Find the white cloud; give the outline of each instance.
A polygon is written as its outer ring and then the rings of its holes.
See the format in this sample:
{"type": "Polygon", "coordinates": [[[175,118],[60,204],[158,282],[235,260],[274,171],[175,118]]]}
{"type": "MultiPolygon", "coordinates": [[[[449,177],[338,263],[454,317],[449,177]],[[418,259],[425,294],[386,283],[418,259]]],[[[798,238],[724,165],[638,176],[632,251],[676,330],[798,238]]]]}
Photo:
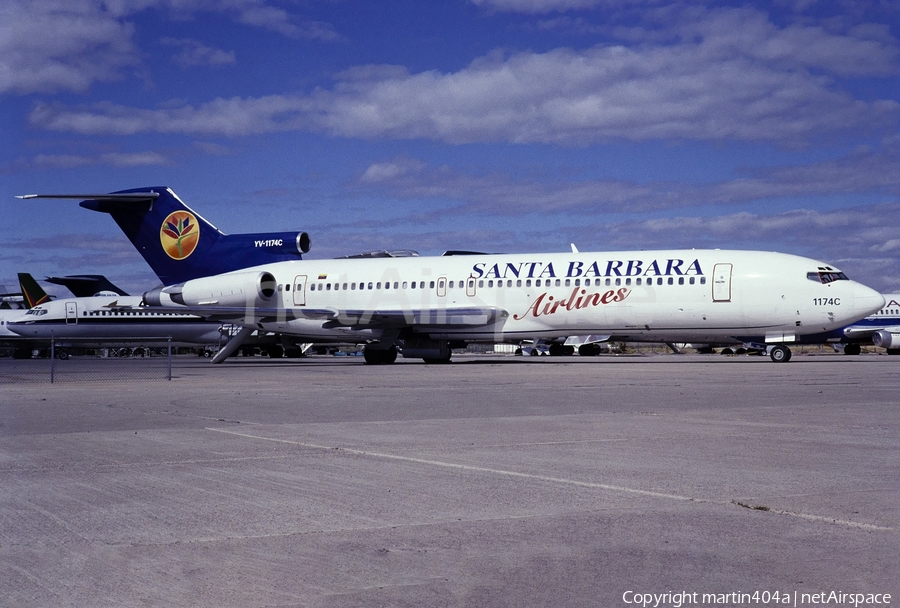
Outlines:
{"type": "Polygon", "coordinates": [[[234,64],[236,60],[234,52],[210,47],[197,40],[185,39],[164,38],[159,41],[165,45],[178,47],[181,51],[173,56],[173,60],[183,67],[208,66],[234,64]]]}
{"type": "MultiPolygon", "coordinates": [[[[84,92],[94,83],[120,80],[130,71],[142,68],[143,58],[135,43],[135,25],[127,19],[136,19],[140,12],[150,10],[166,12],[180,19],[188,19],[204,12],[223,13],[240,23],[268,30],[290,38],[332,41],[341,38],[329,24],[306,19],[270,5],[264,0],[231,0],[224,2],[200,0],[7,0],[0,4],[0,94],[21,94],[66,91],[84,92]]],[[[187,65],[207,65],[233,62],[233,55],[191,40],[176,59],[187,65]]]]}
{"type": "MultiPolygon", "coordinates": [[[[538,14],[562,11],[587,9],[602,6],[611,6],[627,4],[627,2],[615,2],[615,0],[472,0],[473,4],[486,9],[498,11],[515,12],[529,14],[538,14]]],[[[631,4],[645,4],[647,0],[632,0],[631,4]]]]}
{"type": "Polygon", "coordinates": [[[0,94],[15,93],[49,92],[59,90],[84,91],[94,82],[116,80],[139,63],[139,56],[132,42],[133,26],[90,4],[76,1],[47,1],[13,0],[0,7],[0,94]]]}
{"type": "Polygon", "coordinates": [[[99,165],[109,165],[119,167],[156,166],[169,164],[170,160],[164,155],[158,152],[148,151],[131,153],[119,152],[104,153],[96,156],[65,154],[38,154],[31,160],[30,165],[43,168],[62,168],[67,169],[79,167],[99,165]]]}
{"type": "Polygon", "coordinates": [[[392,197],[407,200],[457,200],[459,212],[508,216],[528,213],[555,216],[561,213],[571,213],[582,217],[588,213],[642,213],[667,209],[719,205],[742,205],[767,200],[804,197],[812,203],[817,197],[845,195],[877,195],[900,199],[900,149],[893,140],[889,140],[878,150],[863,149],[837,159],[790,167],[753,169],[745,176],[716,183],[692,184],[660,181],[639,183],[620,180],[575,179],[571,177],[555,180],[546,176],[513,178],[501,173],[472,175],[447,167],[431,167],[415,159],[404,158],[373,164],[360,180],[362,186],[382,189],[392,197]]]}
{"type": "Polygon", "coordinates": [[[742,8],[700,13],[696,22],[674,28],[684,39],[674,44],[646,44],[632,47],[600,45],[584,50],[562,48],[543,53],[490,54],[453,73],[426,71],[413,74],[396,66],[361,66],[342,72],[332,90],[319,90],[309,95],[293,94],[217,99],[199,105],[144,109],[105,104],[74,108],[40,105],[31,113],[31,124],[51,130],[93,134],[174,133],[235,136],[302,129],[346,137],[438,140],[449,143],[500,142],[581,145],[620,140],[738,140],[802,145],[823,135],[837,135],[849,129],[876,129],[896,125],[900,104],[892,100],[862,101],[837,85],[839,77],[895,74],[897,45],[866,29],[866,35],[837,35],[816,27],[775,27],[762,13],[742,8]]]}

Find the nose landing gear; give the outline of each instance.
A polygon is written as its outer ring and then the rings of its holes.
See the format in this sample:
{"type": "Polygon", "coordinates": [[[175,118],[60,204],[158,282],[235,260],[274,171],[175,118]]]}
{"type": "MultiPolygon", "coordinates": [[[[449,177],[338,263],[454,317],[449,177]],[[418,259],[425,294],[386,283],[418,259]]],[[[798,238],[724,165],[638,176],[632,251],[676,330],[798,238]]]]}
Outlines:
{"type": "Polygon", "coordinates": [[[770,348],[769,355],[772,361],[776,363],[785,363],[790,361],[792,355],[791,351],[787,346],[781,345],[777,345],[770,348]]]}

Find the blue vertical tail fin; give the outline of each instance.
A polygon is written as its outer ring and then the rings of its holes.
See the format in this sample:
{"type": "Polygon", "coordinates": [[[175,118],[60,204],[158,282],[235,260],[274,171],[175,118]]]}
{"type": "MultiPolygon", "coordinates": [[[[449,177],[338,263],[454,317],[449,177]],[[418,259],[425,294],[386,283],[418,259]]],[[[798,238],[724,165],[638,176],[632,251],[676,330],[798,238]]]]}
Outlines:
{"type": "Polygon", "coordinates": [[[87,209],[110,214],[164,285],[169,285],[197,278],[278,261],[296,260],[309,250],[310,241],[307,232],[262,233],[227,235],[184,204],[169,187],[148,187],[125,190],[102,195],[27,195],[19,198],[59,198],[84,199],[78,204],[87,209]]]}

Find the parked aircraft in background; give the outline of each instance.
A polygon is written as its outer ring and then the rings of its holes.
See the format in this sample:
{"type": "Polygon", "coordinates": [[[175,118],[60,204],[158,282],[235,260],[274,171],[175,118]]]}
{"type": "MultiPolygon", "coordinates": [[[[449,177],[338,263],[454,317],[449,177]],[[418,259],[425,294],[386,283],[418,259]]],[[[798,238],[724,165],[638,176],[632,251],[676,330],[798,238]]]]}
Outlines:
{"type": "Polygon", "coordinates": [[[198,344],[216,343],[222,336],[219,330],[221,323],[207,320],[189,313],[157,310],[141,307],[141,296],[117,296],[93,296],[85,298],[63,298],[35,306],[7,323],[8,330],[24,337],[45,339],[56,338],[97,338],[102,339],[139,337],[148,343],[155,339],[163,344],[170,336],[174,342],[198,344]]]}
{"type": "MultiPolygon", "coordinates": [[[[19,349],[30,353],[33,348],[46,346],[46,340],[88,339],[107,340],[128,339],[145,346],[166,344],[170,338],[175,345],[193,345],[216,346],[226,343],[236,331],[232,326],[181,311],[153,309],[142,305],[142,296],[123,296],[105,291],[93,296],[50,300],[45,292],[29,274],[21,273],[19,277],[23,292],[28,294],[25,299],[41,303],[27,310],[8,311],[15,314],[4,315],[4,332],[10,337],[29,340],[29,347],[19,349]]],[[[291,340],[258,332],[246,344],[261,348],[272,356],[299,355],[304,347],[291,340]]]]}
{"type": "Polygon", "coordinates": [[[7,326],[8,322],[22,316],[28,308],[27,301],[21,290],[17,292],[8,292],[4,286],[0,298],[0,350],[4,355],[9,354],[16,358],[20,358],[31,355],[31,347],[30,343],[17,334],[9,330],[7,326]]]}
{"type": "Polygon", "coordinates": [[[87,297],[100,294],[105,295],[129,295],[129,294],[109,281],[105,276],[89,274],[87,275],[71,275],[60,277],[48,277],[44,280],[50,283],[64,286],[76,297],[87,297]]]}
{"type": "Polygon", "coordinates": [[[22,295],[28,309],[32,308],[35,306],[49,302],[53,298],[40,287],[35,279],[29,273],[19,273],[17,274],[22,295]]]}
{"type": "MultiPolygon", "coordinates": [[[[839,329],[882,308],[885,300],[874,290],[855,282],[827,263],[792,255],[757,251],[691,250],[499,254],[468,253],[433,257],[356,258],[259,262],[271,238],[237,239],[227,256],[213,253],[223,236],[180,202],[168,188],[147,188],[100,195],[30,195],[21,198],[85,198],[81,207],[110,212],[165,285],[143,294],[148,307],[188,311],[245,327],[223,350],[235,350],[254,329],[298,336],[309,342],[364,341],[367,363],[391,363],[398,354],[430,361],[449,361],[451,349],[473,342],[518,342],[525,339],[564,340],[567,336],[598,334],[619,341],[684,342],[747,341],[767,346],[773,362],[790,360],[789,345],[803,336],[839,329]],[[203,246],[206,231],[213,232],[211,243],[203,246]],[[184,208],[170,212],[173,200],[184,208]]],[[[284,243],[273,241],[273,257],[286,256],[284,243]]]]}
{"type": "Polygon", "coordinates": [[[841,329],[819,336],[814,335],[804,338],[803,342],[816,343],[844,343],[844,353],[850,355],[856,355],[860,353],[862,344],[870,344],[887,349],[889,354],[900,354],[900,294],[883,294],[885,305],[874,313],[841,329]]]}

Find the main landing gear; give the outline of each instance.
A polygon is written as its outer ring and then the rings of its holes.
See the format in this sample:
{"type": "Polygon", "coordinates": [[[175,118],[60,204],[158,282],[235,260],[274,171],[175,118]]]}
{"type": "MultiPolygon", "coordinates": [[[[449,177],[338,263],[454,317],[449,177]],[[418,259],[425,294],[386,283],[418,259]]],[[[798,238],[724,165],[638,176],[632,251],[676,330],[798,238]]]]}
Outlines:
{"type": "Polygon", "coordinates": [[[395,345],[392,345],[388,348],[376,349],[372,348],[372,345],[367,345],[363,350],[364,359],[367,364],[374,365],[381,365],[394,363],[397,357],[397,349],[395,345]]]}
{"type": "Polygon", "coordinates": [[[769,355],[772,361],[776,363],[785,363],[790,361],[792,355],[791,351],[787,346],[781,345],[777,345],[770,348],[769,355]]]}

